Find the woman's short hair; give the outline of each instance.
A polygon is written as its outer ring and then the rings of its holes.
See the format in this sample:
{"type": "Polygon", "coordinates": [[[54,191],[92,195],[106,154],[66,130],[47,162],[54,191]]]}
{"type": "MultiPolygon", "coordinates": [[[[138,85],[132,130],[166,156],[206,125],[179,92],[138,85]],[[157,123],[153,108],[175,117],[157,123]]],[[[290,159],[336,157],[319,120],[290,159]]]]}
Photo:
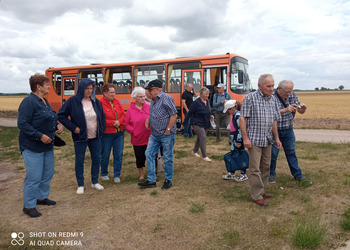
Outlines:
{"type": "Polygon", "coordinates": [[[141,94],[145,95],[145,89],[141,87],[137,86],[139,87],[135,87],[132,92],[131,95],[131,96],[134,100],[139,94],[141,94]]]}
{"type": "Polygon", "coordinates": [[[30,87],[32,92],[35,92],[37,89],[37,85],[43,86],[45,83],[49,83],[49,78],[43,74],[37,73],[33,75],[29,78],[30,87]]]}
{"type": "Polygon", "coordinates": [[[102,89],[102,93],[106,93],[110,91],[109,90],[110,88],[114,88],[116,91],[116,86],[115,85],[111,83],[106,83],[108,84],[103,85],[102,89]]]}
{"type": "Polygon", "coordinates": [[[199,92],[200,94],[201,95],[202,95],[206,92],[210,92],[208,88],[204,87],[202,87],[199,92]]]}

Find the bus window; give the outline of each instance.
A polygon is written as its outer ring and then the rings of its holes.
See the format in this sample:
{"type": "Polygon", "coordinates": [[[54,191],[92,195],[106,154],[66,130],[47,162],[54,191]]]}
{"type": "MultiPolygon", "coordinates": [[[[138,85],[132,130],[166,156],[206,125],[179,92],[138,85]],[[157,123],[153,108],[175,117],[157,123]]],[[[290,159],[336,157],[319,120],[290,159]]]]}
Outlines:
{"type": "Polygon", "coordinates": [[[184,81],[185,81],[184,85],[186,85],[188,83],[192,83],[194,87],[196,92],[199,92],[201,88],[201,73],[200,71],[188,72],[185,71],[184,74],[184,81]]]}
{"type": "Polygon", "coordinates": [[[244,94],[248,93],[252,91],[252,89],[247,71],[248,69],[248,65],[247,60],[237,57],[233,57],[231,63],[231,84],[230,88],[232,92],[239,94],[244,94]]]}
{"type": "Polygon", "coordinates": [[[56,72],[52,74],[52,83],[54,90],[55,91],[57,95],[61,95],[62,83],[62,76],[60,72],[56,72]]]}
{"type": "Polygon", "coordinates": [[[134,70],[135,74],[135,81],[137,86],[142,86],[143,83],[143,85],[147,82],[156,79],[163,81],[163,89],[164,91],[165,83],[165,65],[147,65],[145,66],[136,66],[134,70]]]}
{"type": "Polygon", "coordinates": [[[73,78],[66,78],[68,79],[64,79],[64,96],[69,96],[74,95],[74,91],[75,79],[73,78]]]}
{"type": "Polygon", "coordinates": [[[106,79],[107,77],[109,83],[113,83],[116,87],[116,93],[119,94],[130,94],[132,91],[132,78],[131,76],[132,72],[132,68],[130,67],[120,67],[118,68],[111,68],[106,70],[106,79]]]}
{"type": "Polygon", "coordinates": [[[93,69],[89,70],[83,70],[79,72],[78,84],[79,84],[82,78],[88,78],[92,80],[96,83],[96,94],[100,94],[102,93],[101,89],[104,84],[103,75],[102,69],[93,69]]]}
{"type": "MultiPolygon", "coordinates": [[[[191,62],[189,63],[169,64],[168,67],[168,78],[167,91],[173,93],[180,93],[181,89],[184,90],[186,85],[182,85],[181,78],[182,80],[182,70],[191,69],[199,69],[201,66],[200,62],[191,62]]],[[[195,87],[197,90],[197,88],[196,84],[200,86],[200,77],[194,80],[199,80],[199,83],[194,82],[195,87]]]]}
{"type": "Polygon", "coordinates": [[[204,73],[205,85],[209,85],[216,86],[220,83],[223,83],[226,87],[227,85],[227,67],[218,67],[214,68],[206,68],[204,71],[204,73]]]}

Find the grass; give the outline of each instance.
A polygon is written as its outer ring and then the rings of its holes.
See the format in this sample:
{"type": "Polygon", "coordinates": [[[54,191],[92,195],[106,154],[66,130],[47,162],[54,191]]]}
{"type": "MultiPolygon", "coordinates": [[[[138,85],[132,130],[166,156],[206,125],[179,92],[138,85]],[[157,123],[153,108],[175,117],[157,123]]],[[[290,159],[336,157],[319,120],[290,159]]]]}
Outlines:
{"type": "Polygon", "coordinates": [[[210,163],[206,163],[190,155],[195,139],[185,140],[182,135],[177,135],[175,142],[174,172],[173,187],[168,190],[162,190],[161,185],[164,180],[164,173],[160,172],[160,181],[154,189],[138,189],[138,174],[129,135],[125,134],[124,158],[120,184],[114,184],[111,163],[110,167],[110,181],[100,182],[105,188],[102,192],[91,189],[89,153],[87,152],[85,166],[85,194],[79,197],[75,193],[76,187],[73,144],[69,133],[65,130],[62,137],[67,143],[67,147],[55,148],[55,173],[51,183],[50,197],[59,203],[54,207],[38,207],[43,216],[37,219],[32,219],[22,214],[22,188],[25,171],[23,161],[18,149],[18,130],[14,128],[0,128],[2,135],[0,139],[1,174],[10,169],[18,178],[0,182],[0,197],[3,202],[2,213],[0,217],[0,249],[9,248],[9,235],[13,232],[24,232],[26,245],[30,239],[27,233],[34,232],[83,232],[85,236],[81,239],[85,249],[110,248],[117,245],[124,249],[222,249],[298,249],[300,243],[313,250],[312,245],[307,245],[310,238],[318,244],[317,248],[322,250],[335,248],[349,238],[348,219],[350,212],[347,200],[350,182],[350,144],[328,144],[297,142],[297,153],[303,173],[314,182],[311,186],[302,186],[291,175],[282,149],[277,164],[276,183],[267,185],[267,192],[275,194],[275,198],[269,199],[270,207],[260,208],[251,201],[248,182],[239,182],[222,180],[221,175],[226,172],[224,162],[220,157],[231,149],[226,139],[216,145],[214,136],[208,137],[207,149],[208,157],[218,156],[210,163]],[[318,232],[318,236],[311,235],[301,240],[298,231],[318,232]],[[303,218],[315,218],[317,214],[318,220],[307,220],[303,218]],[[328,229],[321,238],[325,224],[328,229]]]}
{"type": "Polygon", "coordinates": [[[346,231],[350,231],[350,209],[348,209],[348,211],[347,209],[343,215],[343,219],[342,219],[340,224],[342,229],[346,231]]]}
{"type": "Polygon", "coordinates": [[[316,249],[320,246],[324,239],[327,230],[326,227],[320,224],[320,218],[313,218],[309,219],[304,219],[297,222],[293,231],[292,232],[291,240],[293,245],[297,247],[311,249],[316,249]]]}
{"type": "Polygon", "coordinates": [[[194,201],[192,201],[189,210],[192,213],[197,213],[204,212],[206,203],[202,204],[198,203],[194,201]]]}

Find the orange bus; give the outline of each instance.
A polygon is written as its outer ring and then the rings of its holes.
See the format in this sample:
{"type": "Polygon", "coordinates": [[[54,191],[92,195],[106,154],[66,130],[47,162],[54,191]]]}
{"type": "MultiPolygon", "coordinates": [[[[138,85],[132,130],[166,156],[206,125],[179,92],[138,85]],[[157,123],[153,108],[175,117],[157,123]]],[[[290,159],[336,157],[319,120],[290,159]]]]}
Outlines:
{"type": "Polygon", "coordinates": [[[158,79],[164,82],[163,90],[174,98],[176,106],[178,110],[179,118],[178,122],[182,121],[182,107],[181,96],[187,83],[192,83],[197,91],[204,86],[210,89],[211,97],[216,90],[215,86],[219,83],[223,83],[226,87],[226,91],[230,94],[232,99],[242,101],[245,95],[253,90],[252,89],[247,71],[248,65],[248,60],[236,54],[227,53],[223,55],[216,55],[196,57],[189,57],[161,60],[146,61],[123,63],[101,64],[93,64],[85,66],[77,66],[47,69],[45,73],[50,79],[51,90],[47,97],[51,105],[53,110],[57,112],[65,101],[76,93],[78,84],[82,78],[89,78],[95,81],[97,86],[97,98],[102,98],[101,89],[105,83],[113,83],[116,87],[116,97],[121,103],[126,111],[132,100],[131,95],[132,89],[137,86],[144,86],[147,81],[158,79]]]}

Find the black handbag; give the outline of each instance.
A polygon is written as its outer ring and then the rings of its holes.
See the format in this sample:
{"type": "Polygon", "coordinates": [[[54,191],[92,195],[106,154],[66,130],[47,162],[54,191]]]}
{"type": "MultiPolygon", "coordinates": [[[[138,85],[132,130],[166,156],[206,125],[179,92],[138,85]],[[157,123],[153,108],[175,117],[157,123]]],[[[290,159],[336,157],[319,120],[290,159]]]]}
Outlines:
{"type": "Polygon", "coordinates": [[[54,146],[61,147],[61,146],[65,146],[66,144],[66,143],[63,139],[56,135],[55,134],[54,142],[54,146]]]}

